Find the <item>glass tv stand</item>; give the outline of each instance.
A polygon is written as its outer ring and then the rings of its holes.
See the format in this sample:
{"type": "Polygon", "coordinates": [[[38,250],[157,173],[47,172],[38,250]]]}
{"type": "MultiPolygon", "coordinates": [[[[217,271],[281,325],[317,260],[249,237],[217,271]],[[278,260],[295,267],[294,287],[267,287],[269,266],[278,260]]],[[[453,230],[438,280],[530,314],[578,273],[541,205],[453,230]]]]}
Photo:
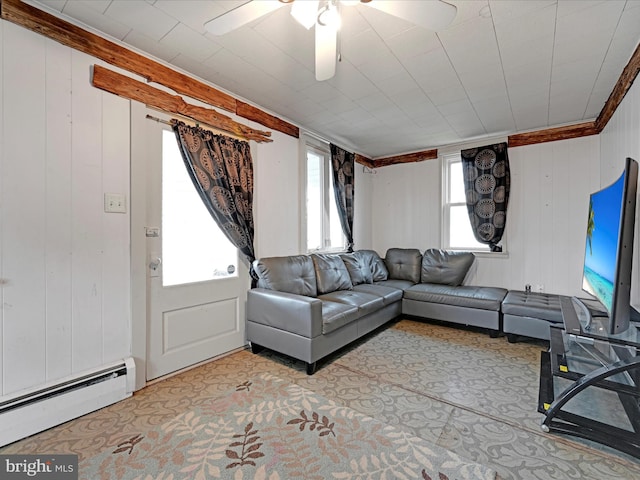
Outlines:
{"type": "Polygon", "coordinates": [[[539,401],[538,411],[544,415],[541,427],[543,431],[563,433],[588,439],[640,458],[640,331],[634,321],[626,332],[616,335],[607,334],[608,317],[590,316],[584,304],[567,297],[561,298],[564,325],[550,326],[550,350],[541,354],[539,401]]]}

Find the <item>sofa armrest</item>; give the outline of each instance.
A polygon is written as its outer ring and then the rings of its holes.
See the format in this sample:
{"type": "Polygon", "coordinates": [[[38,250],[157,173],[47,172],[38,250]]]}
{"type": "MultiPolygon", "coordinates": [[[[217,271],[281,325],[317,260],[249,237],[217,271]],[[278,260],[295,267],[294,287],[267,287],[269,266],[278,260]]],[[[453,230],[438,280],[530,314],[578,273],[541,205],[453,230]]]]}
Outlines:
{"type": "Polygon", "coordinates": [[[316,298],[261,288],[255,288],[248,291],[247,306],[247,320],[300,335],[308,338],[312,338],[322,335],[322,301],[316,298]]]}

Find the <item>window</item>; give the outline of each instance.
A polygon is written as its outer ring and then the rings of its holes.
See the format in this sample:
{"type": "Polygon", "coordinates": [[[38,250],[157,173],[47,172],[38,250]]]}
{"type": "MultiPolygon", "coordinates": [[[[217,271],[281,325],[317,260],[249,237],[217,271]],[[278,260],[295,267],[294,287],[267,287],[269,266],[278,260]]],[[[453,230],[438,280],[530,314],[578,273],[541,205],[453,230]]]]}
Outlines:
{"type": "Polygon", "coordinates": [[[346,242],[340,222],[334,194],[330,152],[327,145],[305,142],[305,190],[305,209],[304,244],[307,252],[344,250],[346,242]]]}
{"type": "Polygon", "coordinates": [[[238,257],[237,250],[226,237],[211,216],[201,199],[186,169],[173,131],[163,130],[162,167],[162,241],[163,263],[162,276],[163,286],[177,285],[187,283],[198,282],[237,275],[237,265],[238,257]]]}
{"type": "Polygon", "coordinates": [[[442,227],[444,248],[455,250],[489,251],[489,247],[477,241],[473,233],[468,215],[463,177],[462,163],[460,154],[452,154],[443,156],[443,180],[444,184],[443,193],[443,223],[442,227]]]}

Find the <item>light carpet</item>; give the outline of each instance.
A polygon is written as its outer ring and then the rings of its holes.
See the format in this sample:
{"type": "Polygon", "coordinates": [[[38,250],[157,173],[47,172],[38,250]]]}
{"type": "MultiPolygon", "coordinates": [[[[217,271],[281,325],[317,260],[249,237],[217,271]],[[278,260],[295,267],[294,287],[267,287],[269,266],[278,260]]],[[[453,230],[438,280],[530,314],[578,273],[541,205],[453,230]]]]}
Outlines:
{"type": "Polygon", "coordinates": [[[342,405],[470,460],[496,470],[501,480],[619,480],[640,479],[640,461],[608,448],[568,436],[542,432],[540,425],[543,416],[536,412],[540,353],[548,347],[544,342],[526,341],[510,344],[503,338],[490,338],[485,332],[446,325],[403,319],[375,332],[321,361],[315,374],[307,377],[304,363],[267,350],[257,355],[244,350],[150,385],[121,402],[0,449],[0,453],[43,454],[78,454],[81,462],[119,444],[158,427],[187,412],[196,410],[244,382],[265,374],[275,375],[290,384],[299,386],[342,405]]]}
{"type": "Polygon", "coordinates": [[[102,452],[80,463],[81,479],[165,480],[221,478],[226,479],[361,479],[365,478],[388,479],[463,480],[467,479],[492,480],[497,477],[494,470],[468,460],[399,429],[340,405],[311,391],[269,374],[263,374],[236,386],[235,390],[187,411],[152,429],[134,434],[119,443],[105,446],[102,452]]]}

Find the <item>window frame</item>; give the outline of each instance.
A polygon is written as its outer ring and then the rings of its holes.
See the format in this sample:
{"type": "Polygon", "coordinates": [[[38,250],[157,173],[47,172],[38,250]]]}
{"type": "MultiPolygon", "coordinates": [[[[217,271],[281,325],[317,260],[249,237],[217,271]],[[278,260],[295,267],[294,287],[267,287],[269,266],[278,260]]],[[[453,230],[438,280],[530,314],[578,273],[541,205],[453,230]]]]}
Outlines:
{"type": "Polygon", "coordinates": [[[340,226],[341,246],[331,246],[331,203],[333,192],[333,185],[330,148],[328,143],[319,140],[306,135],[301,135],[300,147],[301,165],[301,193],[302,217],[300,237],[301,241],[301,250],[306,253],[328,253],[345,252],[347,243],[344,233],[340,226]],[[309,151],[322,157],[320,179],[320,190],[322,194],[322,211],[321,215],[322,223],[320,227],[322,239],[322,245],[315,249],[308,249],[307,238],[309,216],[307,211],[308,157],[309,151]]]}
{"type": "Polygon", "coordinates": [[[460,151],[441,155],[442,175],[442,208],[441,241],[444,249],[458,251],[470,251],[480,255],[497,256],[506,256],[507,252],[506,231],[500,243],[503,248],[503,252],[491,252],[489,246],[480,247],[479,245],[459,246],[455,247],[451,246],[451,211],[453,207],[466,206],[466,201],[456,202],[451,202],[451,166],[456,163],[462,163],[460,151]]]}

